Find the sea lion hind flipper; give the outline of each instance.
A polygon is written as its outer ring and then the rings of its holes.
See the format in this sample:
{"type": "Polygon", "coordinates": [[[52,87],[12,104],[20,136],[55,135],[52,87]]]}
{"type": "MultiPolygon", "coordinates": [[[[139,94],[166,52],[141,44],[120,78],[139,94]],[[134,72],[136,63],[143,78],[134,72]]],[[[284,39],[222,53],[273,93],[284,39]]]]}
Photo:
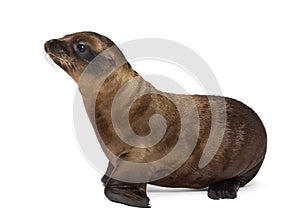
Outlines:
{"type": "Polygon", "coordinates": [[[232,179],[228,179],[214,184],[210,186],[209,185],[208,193],[208,197],[212,199],[233,199],[237,197],[237,193],[240,186],[240,182],[238,180],[232,179]]]}
{"type": "Polygon", "coordinates": [[[108,199],[114,202],[115,202],[131,206],[143,208],[150,208],[149,201],[150,201],[146,194],[146,184],[124,182],[109,178],[106,184],[105,189],[105,194],[108,199]]]}

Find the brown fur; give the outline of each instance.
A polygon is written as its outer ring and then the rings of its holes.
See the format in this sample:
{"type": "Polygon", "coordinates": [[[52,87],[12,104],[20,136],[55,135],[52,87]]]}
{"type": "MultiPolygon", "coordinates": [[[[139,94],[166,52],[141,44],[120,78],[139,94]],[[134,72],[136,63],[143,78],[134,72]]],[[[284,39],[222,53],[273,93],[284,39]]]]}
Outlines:
{"type": "MultiPolygon", "coordinates": [[[[267,140],[264,127],[260,119],[254,111],[239,101],[229,98],[225,98],[225,112],[221,104],[223,97],[194,95],[192,96],[171,94],[158,91],[158,94],[150,94],[144,95],[133,103],[130,109],[129,118],[132,129],[137,135],[144,136],[150,134],[149,120],[153,114],[160,114],[165,118],[167,127],[165,135],[158,143],[151,147],[145,148],[133,147],[123,142],[118,136],[112,124],[111,111],[113,100],[116,94],[125,83],[132,79],[140,79],[140,87],[127,89],[128,96],[149,89],[155,89],[152,85],[143,80],[131,67],[127,61],[122,65],[113,71],[111,75],[107,78],[100,89],[92,85],[97,76],[94,74],[88,75],[84,81],[79,82],[80,77],[88,64],[80,59],[74,51],[73,44],[78,41],[86,41],[93,50],[99,53],[115,44],[106,37],[90,32],[82,32],[69,35],[53,41],[48,41],[45,45],[45,49],[52,59],[68,73],[79,85],[87,112],[91,120],[95,117],[94,129],[101,145],[108,146],[104,150],[111,162],[106,178],[106,195],[113,201],[146,208],[148,202],[145,191],[147,183],[168,187],[180,187],[199,188],[211,186],[211,193],[208,194],[212,198],[230,198],[229,194],[223,195],[219,189],[229,184],[229,188],[234,189],[246,184],[256,175],[265,157],[267,140]],[[138,163],[150,163],[164,157],[170,153],[178,141],[179,133],[183,132],[185,138],[193,132],[193,121],[189,121],[191,128],[180,132],[180,116],[173,102],[166,97],[171,96],[184,106],[188,97],[192,98],[196,104],[200,121],[200,127],[197,144],[188,159],[176,170],[163,178],[141,184],[127,183],[113,180],[123,175],[147,175],[151,176],[159,175],[172,167],[172,160],[148,168],[146,173],[141,174],[120,162],[111,160],[107,148],[122,160],[138,163]],[[210,162],[204,168],[199,168],[200,157],[207,157],[203,153],[212,128],[219,130],[223,125],[217,121],[212,124],[212,114],[226,121],[225,131],[220,147],[210,162]],[[128,192],[134,199],[130,200],[124,196],[127,192],[120,190],[122,183],[128,192]],[[91,94],[96,95],[96,103],[94,103],[91,94]],[[215,109],[213,114],[211,110],[213,105],[215,109]],[[132,191],[133,188],[139,192],[132,191]]],[[[125,59],[121,51],[117,51],[108,55],[113,61],[125,59]]],[[[125,99],[122,103],[118,103],[118,114],[124,114],[122,110],[129,104],[125,99]]],[[[105,59],[99,68],[110,68],[111,64],[105,59]]],[[[185,106],[183,111],[190,112],[189,106],[185,106]]],[[[173,159],[179,158],[181,154],[175,154],[173,159]]]]}

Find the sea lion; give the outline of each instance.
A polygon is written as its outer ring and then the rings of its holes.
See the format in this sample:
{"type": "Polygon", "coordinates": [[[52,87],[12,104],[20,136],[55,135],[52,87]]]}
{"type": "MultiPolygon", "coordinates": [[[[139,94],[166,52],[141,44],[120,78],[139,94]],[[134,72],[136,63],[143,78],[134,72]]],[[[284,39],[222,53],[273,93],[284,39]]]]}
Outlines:
{"type": "Polygon", "coordinates": [[[138,207],[149,207],[149,199],[146,193],[146,185],[150,184],[167,187],[208,188],[208,197],[213,199],[228,198],[236,198],[238,189],[248,183],[258,172],[265,157],[267,141],[266,131],[258,115],[250,108],[241,102],[230,98],[215,96],[191,95],[180,95],[161,92],[147,82],[132,68],[119,48],[108,38],[93,32],[80,32],[65,36],[61,38],[47,41],[44,46],[46,52],[54,62],[69,74],[79,86],[86,110],[101,145],[110,162],[107,170],[101,181],[105,184],[105,196],[112,201],[138,207]],[[164,117],[165,122],[161,124],[151,121],[151,117],[158,114],[164,117]],[[128,119],[132,131],[128,131],[123,129],[122,118],[128,119]],[[139,139],[135,143],[131,143],[135,135],[151,138],[139,139]],[[182,118],[182,115],[189,115],[195,112],[196,108],[196,118],[182,118]],[[212,157],[207,164],[201,165],[201,159],[212,157]],[[120,118],[114,122],[113,112],[120,118]],[[209,139],[212,132],[221,136],[216,135],[209,139]],[[92,68],[88,66],[97,59],[92,68]],[[160,160],[170,154],[167,160],[160,160]],[[134,95],[139,97],[131,102],[134,95]],[[157,134],[153,136],[148,135],[152,132],[157,134]],[[115,96],[121,97],[115,102],[115,96]],[[160,140],[152,141],[159,136],[160,140]],[[119,129],[115,128],[116,122],[119,129]],[[192,141],[195,136],[197,141],[192,141]]]}

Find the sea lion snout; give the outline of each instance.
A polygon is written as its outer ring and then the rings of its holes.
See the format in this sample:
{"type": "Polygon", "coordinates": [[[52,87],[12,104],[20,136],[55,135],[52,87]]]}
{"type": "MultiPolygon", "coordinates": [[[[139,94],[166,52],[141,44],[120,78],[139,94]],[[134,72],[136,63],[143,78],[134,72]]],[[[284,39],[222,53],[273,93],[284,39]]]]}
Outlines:
{"type": "Polygon", "coordinates": [[[64,59],[67,57],[65,56],[70,56],[70,54],[68,50],[64,44],[64,43],[56,39],[54,39],[47,41],[44,45],[45,51],[50,55],[55,56],[59,58],[64,59]]]}
{"type": "Polygon", "coordinates": [[[45,50],[48,54],[51,50],[51,49],[57,40],[55,39],[51,39],[53,40],[50,40],[46,42],[45,41],[44,48],[45,50]]]}

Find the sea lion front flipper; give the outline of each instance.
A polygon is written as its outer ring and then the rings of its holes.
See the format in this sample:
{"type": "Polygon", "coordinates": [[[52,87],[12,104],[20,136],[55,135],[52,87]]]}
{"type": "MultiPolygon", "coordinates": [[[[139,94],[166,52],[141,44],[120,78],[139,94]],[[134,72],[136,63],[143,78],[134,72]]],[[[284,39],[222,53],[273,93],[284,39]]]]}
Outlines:
{"type": "Polygon", "coordinates": [[[105,186],[105,194],[108,199],[112,201],[128,205],[137,207],[150,208],[149,203],[149,199],[146,193],[146,186],[153,173],[154,168],[152,164],[145,163],[144,158],[148,151],[143,148],[134,148],[125,154],[121,155],[119,159],[115,162],[113,170],[105,186]]]}
{"type": "Polygon", "coordinates": [[[240,185],[240,182],[234,179],[231,179],[227,180],[213,184],[214,185],[209,186],[208,193],[208,197],[212,199],[222,199],[226,198],[233,199],[237,197],[237,193],[240,185]]]}
{"type": "Polygon", "coordinates": [[[106,184],[105,189],[105,194],[108,199],[114,202],[125,204],[131,206],[139,207],[144,208],[150,208],[149,203],[149,199],[146,194],[146,183],[131,183],[119,181],[111,178],[109,178],[106,184]]]}
{"type": "Polygon", "coordinates": [[[105,186],[114,168],[112,164],[109,162],[106,172],[102,178],[101,179],[102,182],[105,186]]]}

